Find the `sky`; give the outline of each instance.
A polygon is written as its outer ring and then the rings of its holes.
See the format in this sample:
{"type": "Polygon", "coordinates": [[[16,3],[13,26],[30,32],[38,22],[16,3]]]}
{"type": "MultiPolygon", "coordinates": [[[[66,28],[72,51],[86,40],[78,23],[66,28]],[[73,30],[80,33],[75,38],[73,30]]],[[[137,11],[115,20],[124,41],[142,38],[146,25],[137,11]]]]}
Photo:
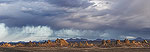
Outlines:
{"type": "Polygon", "coordinates": [[[20,41],[39,40],[49,40],[47,39],[53,40],[57,38],[65,38],[63,39],[72,38],[78,38],[95,39],[99,39],[97,38],[104,39],[125,39],[123,38],[133,39],[139,37],[146,38],[150,38],[150,5],[150,0],[0,0],[0,41],[20,41]]]}

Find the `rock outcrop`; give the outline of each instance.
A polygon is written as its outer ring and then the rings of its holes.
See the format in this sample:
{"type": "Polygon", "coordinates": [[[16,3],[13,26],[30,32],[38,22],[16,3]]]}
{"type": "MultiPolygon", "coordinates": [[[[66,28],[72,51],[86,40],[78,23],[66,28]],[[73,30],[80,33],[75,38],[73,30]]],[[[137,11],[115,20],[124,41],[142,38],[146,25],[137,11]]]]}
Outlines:
{"type": "Polygon", "coordinates": [[[80,42],[79,45],[80,48],[84,47],[84,44],[80,42]]]}
{"type": "Polygon", "coordinates": [[[38,45],[34,42],[29,41],[28,45],[26,46],[33,47],[37,46],[38,45]]]}
{"type": "Polygon", "coordinates": [[[121,45],[121,41],[120,40],[116,40],[116,45],[121,45]]]}
{"type": "Polygon", "coordinates": [[[105,40],[102,40],[102,45],[107,45],[105,40]]]}
{"type": "Polygon", "coordinates": [[[73,47],[78,47],[78,43],[76,41],[73,45],[73,47]]]}
{"type": "Polygon", "coordinates": [[[137,42],[134,40],[133,39],[131,43],[134,44],[137,42]]]}
{"type": "Polygon", "coordinates": [[[126,44],[130,44],[130,41],[127,39],[125,39],[124,42],[126,44]]]}
{"type": "Polygon", "coordinates": [[[146,40],[144,40],[143,43],[148,43],[148,41],[146,40]]]}
{"type": "Polygon", "coordinates": [[[19,43],[15,45],[17,46],[15,47],[24,47],[25,45],[21,43],[19,43]]]}
{"type": "Polygon", "coordinates": [[[111,44],[111,40],[107,40],[106,42],[107,44],[111,44]]]}
{"type": "Polygon", "coordinates": [[[0,47],[16,47],[8,43],[3,43],[0,47]]]}
{"type": "Polygon", "coordinates": [[[67,47],[69,44],[66,40],[62,39],[56,39],[55,44],[56,42],[57,46],[63,47],[67,47]]]}
{"type": "Polygon", "coordinates": [[[84,45],[86,46],[84,47],[90,47],[95,46],[93,44],[89,44],[87,40],[84,45]]]}

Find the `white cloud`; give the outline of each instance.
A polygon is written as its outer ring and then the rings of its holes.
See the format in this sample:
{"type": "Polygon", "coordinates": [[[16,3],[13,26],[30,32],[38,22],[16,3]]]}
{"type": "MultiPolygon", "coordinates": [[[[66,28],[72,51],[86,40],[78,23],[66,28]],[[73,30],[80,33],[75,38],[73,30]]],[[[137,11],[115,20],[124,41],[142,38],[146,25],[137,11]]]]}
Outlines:
{"type": "Polygon", "coordinates": [[[121,38],[126,39],[135,39],[137,37],[131,36],[121,36],[121,38]]]}

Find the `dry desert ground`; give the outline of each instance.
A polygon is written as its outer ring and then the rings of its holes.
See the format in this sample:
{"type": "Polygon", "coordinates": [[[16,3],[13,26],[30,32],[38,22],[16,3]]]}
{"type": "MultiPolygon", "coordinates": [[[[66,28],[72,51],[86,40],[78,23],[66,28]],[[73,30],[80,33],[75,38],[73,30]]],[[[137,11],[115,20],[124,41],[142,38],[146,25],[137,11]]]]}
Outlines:
{"type": "Polygon", "coordinates": [[[0,52],[150,52],[150,48],[64,48],[66,47],[62,48],[53,48],[39,47],[17,47],[13,48],[0,48],[0,52]]]}

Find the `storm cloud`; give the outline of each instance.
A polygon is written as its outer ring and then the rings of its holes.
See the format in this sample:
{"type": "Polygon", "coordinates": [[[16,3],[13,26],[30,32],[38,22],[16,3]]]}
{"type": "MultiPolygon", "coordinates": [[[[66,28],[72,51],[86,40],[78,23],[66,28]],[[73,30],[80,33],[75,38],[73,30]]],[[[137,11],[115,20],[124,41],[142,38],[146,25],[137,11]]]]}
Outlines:
{"type": "MultiPolygon", "coordinates": [[[[65,37],[66,38],[79,37],[84,38],[95,39],[95,37],[97,38],[112,39],[110,38],[118,39],[130,37],[142,37],[149,38],[150,26],[150,6],[148,6],[150,1],[146,0],[110,0],[112,1],[108,0],[0,0],[0,23],[5,24],[1,26],[7,26],[3,29],[11,29],[18,28],[23,30],[23,27],[34,27],[36,30],[36,27],[41,26],[43,26],[47,28],[45,29],[49,29],[54,32],[53,33],[49,33],[47,37],[50,37],[46,39],[52,39],[51,35],[49,34],[52,34],[53,38],[61,37],[61,38],[65,37]],[[72,34],[66,34],[66,33],[70,33],[70,31],[74,33],[72,34]],[[60,35],[59,32],[59,31],[61,31],[60,35]],[[73,34],[76,34],[77,35],[73,35],[73,34]]],[[[11,33],[10,35],[7,31],[9,30],[4,30],[2,31],[7,32],[5,35],[7,35],[11,36],[11,33]]],[[[25,34],[27,33],[18,33],[21,35],[25,34]]],[[[15,33],[18,31],[13,31],[11,32],[15,33]]],[[[35,33],[36,36],[37,35],[39,33],[35,33]]],[[[2,32],[1,36],[3,34],[2,32]]],[[[25,38],[26,37],[22,38],[25,39],[25,38]]]]}

